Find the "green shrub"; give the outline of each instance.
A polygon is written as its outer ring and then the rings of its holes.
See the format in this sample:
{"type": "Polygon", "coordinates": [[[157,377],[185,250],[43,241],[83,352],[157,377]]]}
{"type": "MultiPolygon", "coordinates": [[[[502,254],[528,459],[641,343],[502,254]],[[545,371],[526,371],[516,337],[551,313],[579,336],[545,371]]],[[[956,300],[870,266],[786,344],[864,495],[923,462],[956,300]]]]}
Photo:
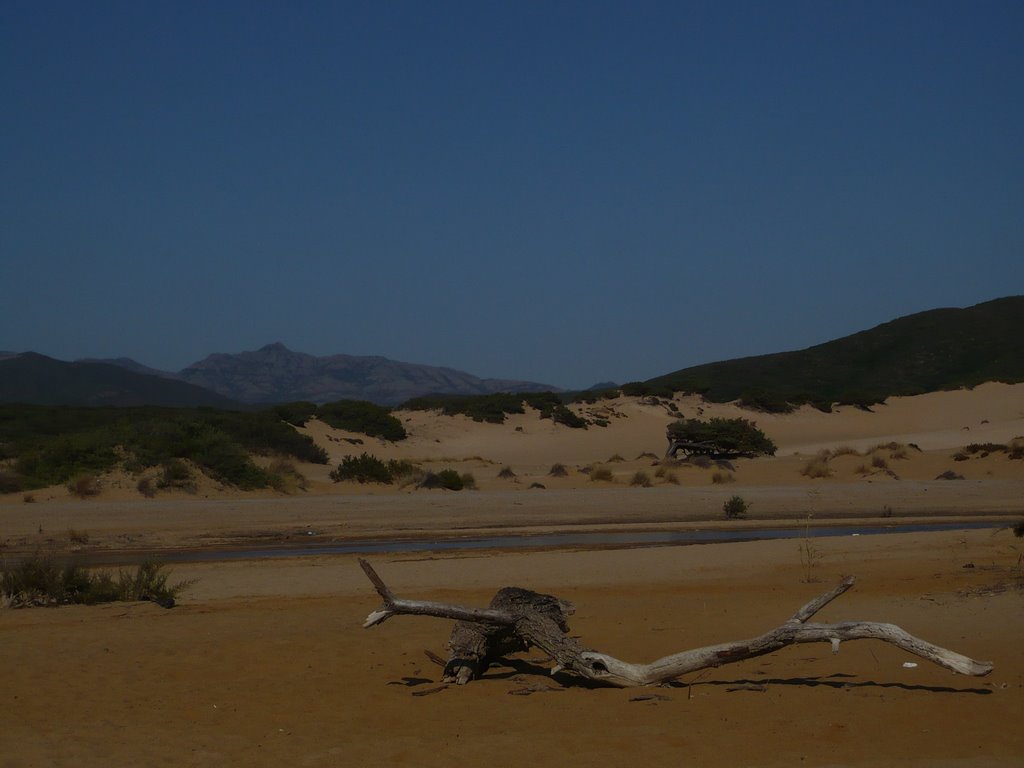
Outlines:
{"type": "Polygon", "coordinates": [[[723,504],[723,511],[727,519],[740,519],[745,517],[749,507],[746,501],[738,495],[734,495],[723,504]]]}
{"type": "Polygon", "coordinates": [[[691,454],[717,456],[745,456],[774,455],[777,446],[753,423],[743,418],[730,419],[714,418],[709,421],[694,419],[679,420],[669,425],[668,434],[671,439],[683,443],[685,451],[691,454]]]}
{"type": "Polygon", "coordinates": [[[572,428],[579,428],[586,429],[588,425],[587,421],[570,410],[563,404],[559,403],[550,407],[550,409],[541,409],[540,419],[551,418],[554,423],[560,424],[572,428]]]}
{"type": "Polygon", "coordinates": [[[307,436],[300,434],[271,411],[240,412],[203,409],[142,407],[136,408],[84,408],[17,405],[0,405],[0,444],[14,461],[14,468],[26,490],[65,482],[79,474],[103,474],[120,464],[134,474],[176,459],[192,461],[201,471],[218,480],[245,488],[264,487],[269,480],[249,459],[250,454],[293,456],[302,461],[326,464],[327,454],[307,436]]]}
{"type": "Polygon", "coordinates": [[[784,398],[775,393],[765,392],[747,392],[742,394],[738,399],[737,404],[742,408],[770,413],[784,414],[794,412],[795,406],[784,398]]]}
{"type": "Polygon", "coordinates": [[[353,480],[363,484],[368,483],[391,484],[394,479],[392,472],[386,463],[375,457],[364,452],[358,457],[347,455],[335,469],[330,472],[330,478],[335,482],[353,480]]]}
{"type": "Polygon", "coordinates": [[[559,394],[548,392],[533,393],[499,393],[484,395],[431,395],[414,398],[401,404],[400,409],[417,410],[438,410],[446,416],[464,415],[476,421],[497,424],[504,423],[507,415],[525,413],[525,406],[537,409],[542,419],[551,419],[556,423],[575,428],[586,428],[587,422],[568,409],[559,394]]]}
{"type": "Polygon", "coordinates": [[[275,414],[282,420],[294,426],[300,427],[305,425],[309,420],[317,414],[317,407],[314,403],[302,401],[275,405],[272,409],[275,414]]]}
{"type": "Polygon", "coordinates": [[[401,422],[391,414],[390,409],[365,401],[341,400],[320,406],[317,412],[319,418],[333,428],[356,432],[394,442],[406,439],[407,433],[401,422]]]}

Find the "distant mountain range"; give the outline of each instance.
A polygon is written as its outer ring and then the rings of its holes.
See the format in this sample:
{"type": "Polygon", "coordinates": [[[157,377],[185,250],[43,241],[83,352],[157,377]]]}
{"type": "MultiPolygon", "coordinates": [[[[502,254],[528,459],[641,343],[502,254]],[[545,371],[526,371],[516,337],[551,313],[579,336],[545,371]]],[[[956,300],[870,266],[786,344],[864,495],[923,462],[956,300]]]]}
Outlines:
{"type": "Polygon", "coordinates": [[[803,350],[736,359],[683,369],[645,382],[650,388],[699,393],[712,402],[743,401],[748,405],[769,410],[782,410],[808,402],[827,410],[833,402],[866,405],[882,402],[889,396],[908,395],[973,386],[990,381],[1011,383],[1024,382],[1024,295],[990,301],[963,309],[937,309],[910,315],[846,337],[803,350]]]}
{"type": "Polygon", "coordinates": [[[321,403],[345,399],[367,400],[384,405],[396,405],[413,397],[429,394],[483,395],[499,392],[533,392],[555,390],[549,385],[526,381],[483,379],[456,369],[400,362],[381,357],[340,355],[319,357],[293,351],[279,342],[254,351],[235,354],[213,354],[179,372],[178,376],[183,380],[245,403],[267,403],[301,401],[321,403]]]}
{"type": "MultiPolygon", "coordinates": [[[[843,338],[803,350],[737,359],[687,368],[643,382],[639,387],[650,392],[680,391],[698,393],[715,402],[739,400],[755,408],[781,411],[807,402],[827,410],[835,402],[871,405],[892,396],[968,387],[989,381],[1024,382],[1024,296],[1013,296],[962,309],[938,309],[907,316],[843,338]]],[[[557,391],[548,385],[525,381],[484,379],[454,369],[398,362],[386,358],[339,355],[319,357],[292,351],[278,342],[250,352],[212,355],[176,373],[151,369],[131,359],[60,361],[33,353],[0,352],[0,402],[90,405],[143,405],[234,407],[300,401],[322,403],[345,399],[368,400],[384,405],[394,405],[427,394],[484,395],[500,392],[557,391]]]]}
{"type": "Polygon", "coordinates": [[[44,404],[103,405],[231,406],[304,401],[323,403],[344,399],[367,400],[384,405],[395,405],[417,396],[440,393],[466,395],[518,392],[552,391],[557,388],[534,382],[480,378],[455,369],[399,362],[382,357],[338,355],[318,357],[290,350],[277,342],[254,351],[235,354],[213,354],[179,372],[159,371],[127,358],[60,361],[34,353],[0,353],[0,402],[22,402],[44,404]]]}

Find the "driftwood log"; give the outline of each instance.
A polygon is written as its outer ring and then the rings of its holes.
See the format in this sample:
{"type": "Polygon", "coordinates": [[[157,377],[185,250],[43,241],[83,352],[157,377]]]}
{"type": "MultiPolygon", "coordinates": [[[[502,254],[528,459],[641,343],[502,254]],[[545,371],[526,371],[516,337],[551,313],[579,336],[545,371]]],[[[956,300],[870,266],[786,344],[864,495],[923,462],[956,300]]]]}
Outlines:
{"type": "Polygon", "coordinates": [[[363,628],[373,627],[396,615],[422,615],[453,619],[457,622],[449,641],[450,655],[445,667],[445,681],[463,684],[483,673],[488,659],[535,646],[556,662],[551,674],[565,669],[587,679],[621,687],[646,686],[664,683],[692,672],[767,654],[789,645],[813,642],[829,642],[836,653],[842,641],[874,639],[893,644],[911,653],[962,675],[985,676],[993,670],[992,662],[978,661],[912,636],[895,624],[855,621],[832,624],[810,623],[811,617],[854,585],[855,579],[849,576],[833,589],[802,606],[787,622],[754,638],[683,651],[646,664],[633,664],[584,648],[568,634],[567,618],[572,612],[571,603],[519,588],[502,588],[487,609],[397,598],[366,560],[360,559],[360,564],[384,602],[381,608],[369,614],[363,628]]]}

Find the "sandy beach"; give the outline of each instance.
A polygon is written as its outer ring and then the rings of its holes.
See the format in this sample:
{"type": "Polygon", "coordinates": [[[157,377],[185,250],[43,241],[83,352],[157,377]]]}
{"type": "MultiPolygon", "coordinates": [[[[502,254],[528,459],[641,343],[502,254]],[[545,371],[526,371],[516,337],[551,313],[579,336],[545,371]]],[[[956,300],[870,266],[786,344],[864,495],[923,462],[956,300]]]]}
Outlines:
{"type": "Polygon", "coordinates": [[[173,564],[171,578],[195,580],[171,611],[147,603],[0,611],[6,718],[0,734],[0,766],[431,765],[622,765],[1019,766],[1024,744],[1018,723],[1024,707],[1022,542],[1006,527],[1023,513],[1024,463],[994,449],[953,458],[971,443],[1009,443],[1024,433],[1024,386],[995,385],[895,400],[867,412],[856,409],[771,416],[680,397],[676,407],[686,416],[739,415],[754,419],[779,446],[777,456],[706,468],[674,466],[677,484],[655,476],[670,415],[664,405],[625,399],[602,404],[610,426],[572,431],[525,413],[497,426],[427,413],[403,414],[412,437],[403,444],[385,444],[311,424],[308,431],[331,452],[332,464],[355,450],[473,473],[480,490],[457,493],[330,483],[325,466],[302,465],[310,487],[300,494],[239,493],[207,483],[196,492],[140,497],[127,477],[105,477],[103,495],[83,502],[58,487],[0,500],[0,557],[12,560],[34,548],[93,557],[159,552],[380,539],[437,539],[508,532],[686,530],[828,523],[987,520],[997,525],[984,530],[816,538],[810,569],[795,540],[685,546],[381,553],[370,558],[399,596],[483,606],[500,586],[517,585],[573,600],[572,632],[587,646],[637,663],[696,646],[754,636],[783,622],[801,605],[852,573],[858,586],[822,611],[821,621],[860,619],[895,623],[919,637],[996,665],[985,678],[962,677],[878,641],[806,645],[687,676],[664,688],[618,689],[587,686],[531,651],[508,659],[468,686],[439,689],[440,670],[423,651],[444,655],[450,621],[402,616],[367,631],[360,624],[380,602],[351,554],[173,564]],[[746,520],[723,520],[722,501],[739,494],[751,504],[746,520]],[[828,477],[810,478],[801,472],[823,450],[830,451],[828,477]],[[580,469],[596,464],[612,468],[615,482],[594,482],[580,469]],[[629,484],[637,471],[650,474],[651,488],[629,484]],[[562,478],[548,476],[556,461],[571,470],[562,478]],[[948,469],[961,479],[935,479],[948,469]]]}

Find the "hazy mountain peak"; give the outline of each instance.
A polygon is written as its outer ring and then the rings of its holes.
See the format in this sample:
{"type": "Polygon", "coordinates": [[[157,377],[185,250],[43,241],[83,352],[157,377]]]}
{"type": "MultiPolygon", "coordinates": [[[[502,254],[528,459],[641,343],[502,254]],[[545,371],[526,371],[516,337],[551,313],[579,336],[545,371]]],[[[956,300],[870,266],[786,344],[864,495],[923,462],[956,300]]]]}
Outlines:
{"type": "Polygon", "coordinates": [[[455,394],[489,394],[501,391],[542,391],[556,389],[548,385],[524,381],[483,379],[455,369],[401,362],[378,356],[356,356],[340,354],[320,357],[291,350],[281,342],[274,342],[253,350],[235,354],[221,353],[210,355],[182,370],[179,375],[185,380],[239,401],[251,403],[285,402],[302,400],[320,403],[343,399],[368,400],[382,404],[395,405],[416,396],[438,393],[455,394]]]}

